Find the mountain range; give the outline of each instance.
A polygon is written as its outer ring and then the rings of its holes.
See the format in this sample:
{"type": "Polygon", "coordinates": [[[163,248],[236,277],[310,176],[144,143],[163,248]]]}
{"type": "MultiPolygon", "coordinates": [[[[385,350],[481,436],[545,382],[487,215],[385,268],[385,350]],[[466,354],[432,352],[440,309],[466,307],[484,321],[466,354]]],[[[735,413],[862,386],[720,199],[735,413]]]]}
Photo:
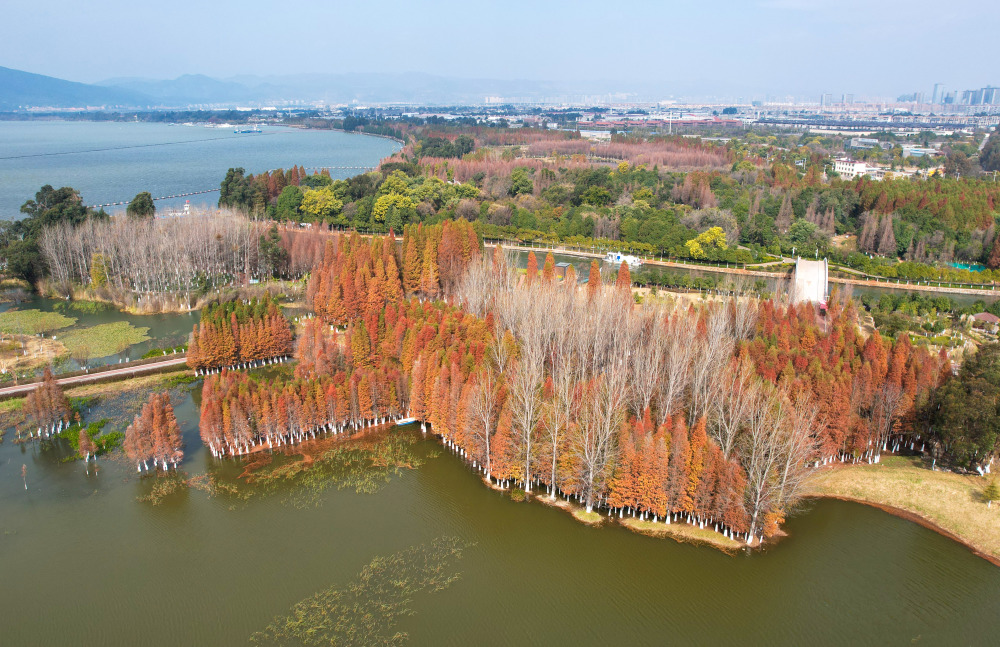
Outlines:
{"type": "Polygon", "coordinates": [[[106,87],[74,82],[8,68],[0,66],[0,110],[11,111],[34,107],[71,108],[126,106],[136,106],[145,104],[148,99],[122,87],[106,87]]]}
{"type": "MultiPolygon", "coordinates": [[[[696,88],[673,83],[669,89],[662,86],[599,80],[568,82],[453,78],[420,73],[391,73],[294,74],[275,76],[243,75],[221,80],[191,73],[171,80],[135,78],[113,78],[94,84],[86,84],[0,67],[0,112],[35,108],[118,108],[143,109],[253,107],[311,105],[364,104],[457,105],[481,104],[492,98],[550,102],[654,101],[667,98],[673,93],[699,94],[696,88]]],[[[730,99],[737,93],[748,96],[754,91],[749,88],[729,88],[730,99]]]]}

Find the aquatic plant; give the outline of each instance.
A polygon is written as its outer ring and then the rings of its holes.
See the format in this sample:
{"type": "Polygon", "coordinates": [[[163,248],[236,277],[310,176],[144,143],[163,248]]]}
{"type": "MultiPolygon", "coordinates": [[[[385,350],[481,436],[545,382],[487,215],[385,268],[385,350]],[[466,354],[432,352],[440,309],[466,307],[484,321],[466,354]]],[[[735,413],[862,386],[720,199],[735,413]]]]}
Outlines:
{"type": "Polygon", "coordinates": [[[155,506],[160,504],[169,496],[177,492],[188,488],[188,481],[175,473],[169,473],[155,479],[149,494],[143,496],[137,497],[137,501],[150,503],[155,506]]]}
{"type": "Polygon", "coordinates": [[[136,327],[126,321],[119,321],[91,327],[69,331],[58,339],[76,356],[81,356],[84,352],[90,357],[104,357],[123,352],[131,346],[149,340],[148,327],[136,327]]]}
{"type": "Polygon", "coordinates": [[[113,305],[107,302],[84,300],[76,300],[67,302],[63,301],[56,302],[53,306],[54,310],[61,312],[68,310],[72,310],[87,314],[95,314],[114,309],[113,305]]]}
{"type": "Polygon", "coordinates": [[[0,331],[9,334],[37,334],[66,328],[76,323],[77,319],[54,312],[46,312],[35,309],[23,310],[13,309],[0,313],[0,331]]]}
{"type": "Polygon", "coordinates": [[[321,441],[314,444],[321,449],[313,454],[309,446],[301,445],[296,448],[302,457],[292,460],[272,461],[272,455],[262,454],[246,466],[242,475],[247,484],[255,486],[258,493],[287,491],[286,503],[298,507],[319,505],[322,493],[330,488],[351,489],[360,494],[374,494],[391,481],[392,476],[400,474],[403,469],[412,469],[420,466],[423,462],[411,451],[416,439],[410,434],[388,434],[373,441],[344,442],[334,439],[332,448],[321,441]]]}
{"type": "Polygon", "coordinates": [[[376,557],[350,582],[342,586],[333,586],[295,604],[286,615],[276,617],[267,627],[249,637],[252,644],[365,645],[398,645],[406,641],[409,635],[393,630],[400,617],[414,614],[411,604],[418,593],[444,590],[460,577],[454,565],[468,544],[455,537],[442,537],[426,545],[411,547],[388,556],[376,557]]]}

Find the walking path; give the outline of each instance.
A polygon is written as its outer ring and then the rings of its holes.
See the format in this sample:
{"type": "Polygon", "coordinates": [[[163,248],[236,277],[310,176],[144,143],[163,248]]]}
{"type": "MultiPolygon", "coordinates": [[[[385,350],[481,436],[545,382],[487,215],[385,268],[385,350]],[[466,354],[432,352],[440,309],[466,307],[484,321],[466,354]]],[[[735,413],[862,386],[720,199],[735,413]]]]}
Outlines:
{"type": "MultiPolygon", "coordinates": [[[[851,278],[828,276],[828,282],[880,288],[951,294],[983,295],[981,296],[997,295],[995,286],[979,288],[966,288],[950,286],[922,284],[917,281],[908,282],[904,279],[871,278],[856,269],[838,266],[832,269],[857,276],[857,278],[851,278]]],[[[782,279],[787,277],[787,273],[760,271],[764,267],[795,262],[795,259],[783,258],[782,260],[750,265],[756,269],[744,269],[737,267],[692,264],[643,258],[644,265],[651,265],[701,271],[782,279]]],[[[556,247],[536,247],[521,245],[505,244],[501,242],[504,248],[520,251],[533,251],[537,253],[551,251],[556,254],[603,259],[605,254],[584,251],[576,249],[556,247]]],[[[483,243],[487,247],[494,247],[496,242],[487,241],[483,243]]]]}
{"type": "MultiPolygon", "coordinates": [[[[86,384],[101,381],[130,378],[145,374],[159,372],[166,368],[178,367],[186,364],[186,357],[181,356],[168,359],[158,362],[127,366],[84,374],[60,378],[56,377],[56,382],[61,386],[86,384]]],[[[0,388],[0,399],[25,395],[36,388],[41,382],[28,383],[0,388]]]]}

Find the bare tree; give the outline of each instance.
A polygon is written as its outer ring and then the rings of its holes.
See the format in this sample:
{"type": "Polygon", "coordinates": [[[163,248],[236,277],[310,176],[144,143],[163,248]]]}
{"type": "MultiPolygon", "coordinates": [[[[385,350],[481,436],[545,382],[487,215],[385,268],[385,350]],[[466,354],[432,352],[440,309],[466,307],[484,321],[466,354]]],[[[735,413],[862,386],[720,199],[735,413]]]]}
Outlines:
{"type": "Polygon", "coordinates": [[[711,402],[711,431],[726,458],[730,458],[734,453],[739,435],[751,410],[759,400],[760,381],[751,365],[747,362],[742,362],[733,369],[725,371],[717,382],[718,390],[711,402]]]}
{"type": "Polygon", "coordinates": [[[479,459],[483,466],[487,479],[492,479],[492,456],[491,443],[492,437],[495,432],[500,409],[499,394],[499,381],[493,367],[487,366],[477,374],[475,387],[470,405],[472,416],[474,422],[473,433],[479,448],[479,459]]]}

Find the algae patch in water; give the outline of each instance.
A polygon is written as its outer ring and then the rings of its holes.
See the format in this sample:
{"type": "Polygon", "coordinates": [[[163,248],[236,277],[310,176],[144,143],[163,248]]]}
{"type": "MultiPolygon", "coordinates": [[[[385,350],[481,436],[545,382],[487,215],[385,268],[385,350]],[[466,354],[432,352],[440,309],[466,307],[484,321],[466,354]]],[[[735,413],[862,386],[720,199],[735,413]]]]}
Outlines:
{"type": "Polygon", "coordinates": [[[321,645],[397,645],[406,641],[409,635],[393,630],[400,617],[416,613],[410,606],[415,595],[421,592],[433,592],[447,588],[460,577],[455,562],[462,557],[462,551],[468,544],[454,537],[443,537],[425,545],[415,546],[387,556],[376,557],[347,585],[333,586],[295,604],[287,615],[276,617],[266,628],[250,637],[250,643],[262,645],[284,644],[321,645]]]}
{"type": "Polygon", "coordinates": [[[160,504],[169,496],[179,491],[186,490],[189,485],[188,481],[180,475],[176,473],[166,472],[163,477],[157,476],[151,489],[150,493],[144,496],[137,497],[137,501],[150,503],[155,506],[160,504]]]}
{"type": "Polygon", "coordinates": [[[412,448],[416,441],[411,435],[388,433],[378,437],[346,442],[337,438],[305,444],[291,449],[298,454],[296,458],[278,461],[270,454],[261,453],[249,460],[241,476],[260,493],[283,491],[287,493],[286,502],[296,507],[319,505],[322,493],[331,487],[339,489],[353,489],[360,494],[374,494],[404,469],[414,469],[423,463],[414,453],[412,448]]]}

